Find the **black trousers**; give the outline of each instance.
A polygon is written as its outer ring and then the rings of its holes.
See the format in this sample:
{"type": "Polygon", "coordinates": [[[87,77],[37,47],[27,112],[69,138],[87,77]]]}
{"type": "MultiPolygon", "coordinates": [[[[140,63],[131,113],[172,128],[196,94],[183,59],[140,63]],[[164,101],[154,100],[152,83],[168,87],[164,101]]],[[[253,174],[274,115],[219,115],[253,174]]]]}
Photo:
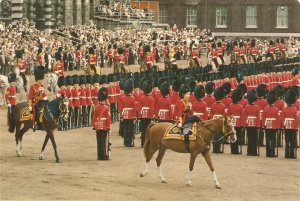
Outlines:
{"type": "Polygon", "coordinates": [[[73,107],[69,107],[68,123],[67,129],[72,129],[74,126],[74,121],[75,117],[74,119],[75,114],[74,116],[74,111],[73,107]]]}
{"type": "Polygon", "coordinates": [[[80,118],[81,116],[80,120],[80,124],[78,124],[82,126],[80,127],[84,127],[87,126],[87,106],[83,106],[81,107],[81,111],[80,118]]]}
{"type": "Polygon", "coordinates": [[[248,146],[247,149],[247,155],[253,156],[257,156],[258,155],[257,150],[258,142],[257,144],[258,138],[257,140],[258,136],[258,129],[255,127],[247,127],[248,146]]]}
{"type": "Polygon", "coordinates": [[[151,123],[151,119],[147,119],[143,118],[142,120],[141,118],[141,123],[140,127],[141,133],[141,147],[143,147],[145,140],[145,134],[147,126],[151,123]]]}
{"type": "Polygon", "coordinates": [[[264,146],[264,130],[263,129],[259,129],[258,131],[259,135],[258,133],[259,139],[258,138],[259,141],[259,146],[264,146]]]}
{"type": "Polygon", "coordinates": [[[241,140],[242,134],[242,127],[235,127],[236,134],[237,138],[236,142],[230,144],[231,150],[231,154],[239,154],[239,148],[238,146],[242,144],[242,138],[241,140]]]}
{"type": "Polygon", "coordinates": [[[266,156],[269,157],[275,157],[275,153],[276,141],[276,135],[277,129],[266,129],[266,156]]]}
{"type": "Polygon", "coordinates": [[[91,105],[87,105],[86,108],[86,114],[87,112],[86,116],[87,120],[86,118],[86,125],[87,127],[91,125],[90,121],[91,119],[91,105]]]}
{"type": "Polygon", "coordinates": [[[124,142],[125,147],[132,147],[134,146],[133,141],[134,135],[133,131],[134,133],[134,120],[132,119],[124,119],[122,124],[123,130],[122,128],[123,132],[124,142]]]}
{"type": "Polygon", "coordinates": [[[100,131],[96,131],[97,147],[97,159],[100,160],[106,160],[110,159],[108,157],[109,149],[107,140],[108,134],[106,130],[98,130],[100,131]]]}
{"type": "Polygon", "coordinates": [[[79,127],[79,107],[74,107],[74,127],[77,128],[79,127]]]}
{"type": "Polygon", "coordinates": [[[285,158],[295,158],[296,156],[296,152],[295,154],[296,150],[297,138],[297,130],[294,130],[289,129],[285,130],[285,145],[286,143],[285,152],[285,158]]]}
{"type": "Polygon", "coordinates": [[[111,120],[113,122],[114,122],[118,119],[116,119],[117,115],[116,103],[111,103],[110,106],[111,120]]]}

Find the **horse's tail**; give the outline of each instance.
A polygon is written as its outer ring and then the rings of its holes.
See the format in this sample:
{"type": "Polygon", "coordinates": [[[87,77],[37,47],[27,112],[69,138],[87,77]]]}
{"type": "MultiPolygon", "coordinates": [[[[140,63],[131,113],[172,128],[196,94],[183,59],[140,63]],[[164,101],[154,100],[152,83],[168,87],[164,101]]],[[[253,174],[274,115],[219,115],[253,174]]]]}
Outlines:
{"type": "Polygon", "coordinates": [[[149,156],[150,144],[151,146],[150,137],[150,133],[149,135],[150,131],[149,133],[150,128],[155,124],[153,123],[151,123],[147,126],[145,134],[144,150],[144,155],[146,158],[149,156]]]}
{"type": "Polygon", "coordinates": [[[16,126],[16,122],[14,116],[15,118],[14,112],[12,111],[9,117],[9,122],[8,120],[9,126],[8,130],[10,133],[14,133],[16,126]]]}

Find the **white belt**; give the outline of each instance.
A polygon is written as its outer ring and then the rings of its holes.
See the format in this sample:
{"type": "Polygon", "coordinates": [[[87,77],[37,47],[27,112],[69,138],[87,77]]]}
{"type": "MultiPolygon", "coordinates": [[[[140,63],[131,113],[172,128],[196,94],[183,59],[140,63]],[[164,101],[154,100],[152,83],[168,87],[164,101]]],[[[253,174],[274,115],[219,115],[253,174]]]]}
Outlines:
{"type": "Polygon", "coordinates": [[[276,120],[276,118],[266,118],[266,121],[271,121],[276,120]]]}
{"type": "Polygon", "coordinates": [[[82,98],[88,98],[86,97],[79,97],[82,98]]]}
{"type": "Polygon", "coordinates": [[[236,119],[237,119],[241,117],[242,116],[231,116],[236,119]]]}
{"type": "Polygon", "coordinates": [[[223,117],[223,115],[214,115],[213,118],[218,117],[223,117]]]}
{"type": "Polygon", "coordinates": [[[16,96],[7,96],[11,98],[16,98],[16,96]]]}
{"type": "Polygon", "coordinates": [[[160,108],[159,113],[162,112],[168,112],[170,110],[166,109],[161,109],[160,108]]]}
{"type": "Polygon", "coordinates": [[[72,99],[79,100],[79,96],[78,98],[74,98],[72,99]]]}
{"type": "Polygon", "coordinates": [[[100,120],[106,120],[108,118],[100,118],[100,120]]]}
{"type": "Polygon", "coordinates": [[[70,97],[71,98],[67,98],[70,100],[74,99],[70,97]]]}
{"type": "Polygon", "coordinates": [[[142,107],[141,111],[142,110],[147,110],[151,108],[147,107],[142,107]]]}
{"type": "Polygon", "coordinates": [[[285,118],[285,122],[286,121],[296,120],[294,118],[285,118]]]}
{"type": "Polygon", "coordinates": [[[248,116],[248,119],[256,119],[256,117],[254,116],[248,116]]]}
{"type": "Polygon", "coordinates": [[[198,115],[199,116],[200,115],[204,115],[204,113],[198,113],[194,112],[193,115],[198,115]]]}

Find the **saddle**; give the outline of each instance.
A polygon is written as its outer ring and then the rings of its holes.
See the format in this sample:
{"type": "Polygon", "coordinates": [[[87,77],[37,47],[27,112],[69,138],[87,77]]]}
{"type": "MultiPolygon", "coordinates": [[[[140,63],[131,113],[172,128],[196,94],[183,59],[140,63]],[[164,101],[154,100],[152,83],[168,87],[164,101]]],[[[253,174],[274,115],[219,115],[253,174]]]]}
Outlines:
{"type": "MultiPolygon", "coordinates": [[[[180,140],[184,141],[185,140],[184,138],[184,134],[182,133],[180,128],[174,125],[172,125],[168,127],[164,135],[163,139],[166,140],[180,140]]],[[[192,133],[193,134],[189,135],[189,140],[191,141],[195,141],[196,139],[196,127],[192,127],[192,133]]]]}

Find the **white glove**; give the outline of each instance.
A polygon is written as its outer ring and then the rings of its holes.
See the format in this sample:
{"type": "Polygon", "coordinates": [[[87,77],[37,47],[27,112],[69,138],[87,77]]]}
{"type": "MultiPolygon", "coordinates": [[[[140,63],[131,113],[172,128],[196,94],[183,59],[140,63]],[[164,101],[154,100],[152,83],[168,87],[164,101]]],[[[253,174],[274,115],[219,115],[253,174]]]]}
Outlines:
{"type": "Polygon", "coordinates": [[[41,100],[47,100],[47,96],[46,96],[41,100]]]}
{"type": "Polygon", "coordinates": [[[179,128],[182,127],[182,123],[178,123],[178,125],[177,125],[179,128]]]}
{"type": "Polygon", "coordinates": [[[11,104],[9,103],[6,105],[9,107],[11,107],[11,104]]]}
{"type": "Polygon", "coordinates": [[[32,107],[30,105],[29,107],[29,111],[31,112],[32,111],[32,107]]]}

